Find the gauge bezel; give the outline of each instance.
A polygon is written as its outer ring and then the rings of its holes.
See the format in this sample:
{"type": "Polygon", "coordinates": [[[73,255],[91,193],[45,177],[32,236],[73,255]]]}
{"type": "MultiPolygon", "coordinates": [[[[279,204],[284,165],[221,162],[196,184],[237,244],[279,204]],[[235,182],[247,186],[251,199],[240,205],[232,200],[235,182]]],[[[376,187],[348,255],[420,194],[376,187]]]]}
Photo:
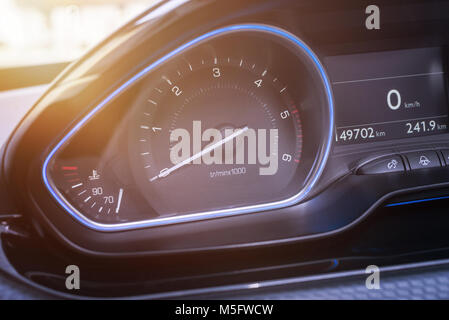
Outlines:
{"type": "Polygon", "coordinates": [[[320,177],[328,158],[333,140],[334,114],[333,96],[329,79],[323,66],[315,54],[301,39],[286,31],[277,27],[259,24],[238,24],[217,29],[204,34],[184,44],[155,61],[126,81],[97,105],[74,126],[56,145],[46,157],[42,169],[42,175],[45,186],[53,197],[62,207],[68,213],[79,222],[85,226],[97,231],[119,231],[130,230],[202,220],[232,216],[283,208],[299,203],[308,195],[320,177]],[[135,82],[164,63],[174,58],[186,50],[218,36],[244,31],[268,33],[281,38],[298,48],[304,57],[309,60],[314,68],[318,73],[324,88],[328,108],[327,115],[328,131],[324,134],[325,140],[319,151],[316,162],[312,167],[310,176],[302,189],[296,194],[283,200],[261,204],[244,206],[236,208],[208,211],[164,218],[156,218],[145,220],[114,224],[108,224],[92,221],[72,206],[58,190],[49,176],[49,164],[60,148],[68,142],[94,115],[105,107],[116,97],[135,82]]]}

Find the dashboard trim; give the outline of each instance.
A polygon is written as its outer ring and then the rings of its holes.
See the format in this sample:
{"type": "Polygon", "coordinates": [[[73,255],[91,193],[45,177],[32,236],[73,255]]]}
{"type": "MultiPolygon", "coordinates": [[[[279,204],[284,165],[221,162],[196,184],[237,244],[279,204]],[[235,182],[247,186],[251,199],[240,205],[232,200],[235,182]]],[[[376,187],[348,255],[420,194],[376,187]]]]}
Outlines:
{"type": "Polygon", "coordinates": [[[90,111],[61,139],[45,158],[42,169],[42,178],[47,189],[60,206],[76,220],[85,226],[97,231],[105,232],[131,230],[207,219],[211,219],[283,208],[297,203],[303,200],[312,189],[320,177],[323,171],[331,150],[334,129],[334,107],[333,96],[330,81],[323,66],[314,52],[300,39],[287,31],[273,26],[258,24],[240,24],[220,28],[204,34],[182,45],[160,58],[143,69],[117,88],[90,111]],[[174,217],[160,218],[116,224],[105,224],[92,221],[75,209],[57,190],[49,178],[49,163],[61,147],[86,123],[100,110],[132,84],[157,67],[187,49],[205,40],[224,34],[238,31],[251,31],[264,32],[281,37],[297,47],[309,58],[318,72],[324,86],[329,111],[329,125],[324,146],[320,153],[319,162],[316,169],[306,185],[295,195],[283,200],[262,204],[190,214],[174,217]]]}
{"type": "MultiPolygon", "coordinates": [[[[145,295],[136,296],[131,298],[140,299],[193,299],[197,298],[201,299],[202,295],[219,294],[228,294],[233,295],[241,293],[246,293],[247,295],[256,294],[258,290],[280,288],[292,286],[309,285],[319,284],[325,281],[351,279],[361,278],[360,283],[364,284],[366,275],[366,269],[353,269],[355,270],[344,271],[327,274],[320,274],[305,276],[286,278],[247,283],[242,283],[204,288],[186,290],[145,295]]],[[[393,273],[411,271],[419,271],[437,267],[445,267],[449,266],[449,259],[439,259],[439,260],[419,262],[409,263],[380,267],[380,273],[384,276],[393,273]]]]}

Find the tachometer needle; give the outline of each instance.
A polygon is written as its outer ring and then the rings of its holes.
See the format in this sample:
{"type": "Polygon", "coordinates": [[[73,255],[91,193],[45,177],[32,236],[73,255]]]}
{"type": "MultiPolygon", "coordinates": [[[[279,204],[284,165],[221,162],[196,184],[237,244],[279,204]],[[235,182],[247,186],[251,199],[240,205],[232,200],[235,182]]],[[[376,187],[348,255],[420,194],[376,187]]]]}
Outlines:
{"type": "Polygon", "coordinates": [[[160,171],[158,175],[150,179],[150,183],[159,178],[165,177],[174,171],[184,166],[210,152],[231,140],[248,130],[247,125],[241,129],[237,130],[232,134],[205,148],[200,152],[171,167],[172,168],[166,168],[160,171]]]}

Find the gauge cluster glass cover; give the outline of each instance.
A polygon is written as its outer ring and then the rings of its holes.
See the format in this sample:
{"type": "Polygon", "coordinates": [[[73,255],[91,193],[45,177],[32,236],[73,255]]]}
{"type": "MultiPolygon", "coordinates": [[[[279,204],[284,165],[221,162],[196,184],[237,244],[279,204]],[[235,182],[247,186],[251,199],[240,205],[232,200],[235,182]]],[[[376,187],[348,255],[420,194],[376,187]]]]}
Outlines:
{"type": "Polygon", "coordinates": [[[193,40],[151,64],[107,98],[108,102],[102,104],[81,119],[76,131],[72,129],[54,149],[47,160],[48,166],[44,174],[48,180],[49,187],[66,211],[87,226],[102,230],[118,230],[220,217],[272,209],[295,204],[306,197],[321,173],[330,148],[333,121],[332,98],[328,81],[321,64],[313,53],[301,40],[280,29],[258,25],[241,25],[216,30],[193,40]]]}

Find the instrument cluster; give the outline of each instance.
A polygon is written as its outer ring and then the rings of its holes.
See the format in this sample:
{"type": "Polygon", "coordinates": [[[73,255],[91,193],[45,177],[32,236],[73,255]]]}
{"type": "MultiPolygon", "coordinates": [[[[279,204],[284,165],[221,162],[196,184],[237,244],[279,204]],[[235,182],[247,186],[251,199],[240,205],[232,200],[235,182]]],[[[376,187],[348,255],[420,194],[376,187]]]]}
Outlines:
{"type": "Polygon", "coordinates": [[[309,47],[300,39],[281,29],[263,25],[237,25],[216,30],[190,41],[144,69],[127,81],[120,94],[106,99],[108,103],[101,104],[79,122],[78,126],[66,135],[48,157],[43,173],[48,182],[48,188],[69,214],[90,228],[106,231],[114,231],[251,213],[289,206],[304,199],[319,177],[329,154],[333,130],[333,102],[329,83],[323,66],[309,47]]]}

